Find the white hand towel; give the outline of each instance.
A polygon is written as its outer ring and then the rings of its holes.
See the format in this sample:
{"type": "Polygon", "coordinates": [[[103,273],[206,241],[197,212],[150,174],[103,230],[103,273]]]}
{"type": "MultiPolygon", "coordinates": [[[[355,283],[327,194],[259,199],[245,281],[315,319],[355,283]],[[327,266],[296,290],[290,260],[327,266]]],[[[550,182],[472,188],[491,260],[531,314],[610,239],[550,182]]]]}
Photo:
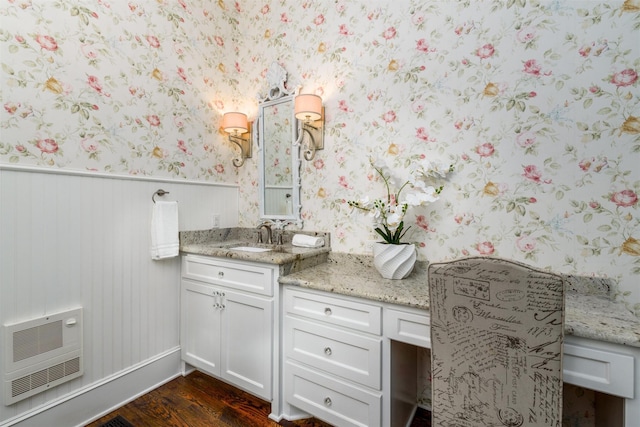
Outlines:
{"type": "Polygon", "coordinates": [[[294,234],[292,241],[293,246],[313,248],[323,247],[325,242],[323,237],[319,237],[301,234],[294,234]]]}
{"type": "Polygon", "coordinates": [[[153,207],[151,226],[151,255],[152,259],[157,260],[165,258],[176,257],[179,253],[178,215],[178,206],[176,201],[170,202],[156,201],[153,207]]]}

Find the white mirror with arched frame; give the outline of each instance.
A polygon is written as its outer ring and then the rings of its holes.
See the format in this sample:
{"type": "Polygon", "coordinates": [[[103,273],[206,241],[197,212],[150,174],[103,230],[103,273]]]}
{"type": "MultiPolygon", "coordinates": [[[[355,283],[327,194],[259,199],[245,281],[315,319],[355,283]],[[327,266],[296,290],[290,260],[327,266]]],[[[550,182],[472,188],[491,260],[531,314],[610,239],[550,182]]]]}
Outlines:
{"type": "Polygon", "coordinates": [[[300,193],[300,146],[293,143],[297,140],[298,128],[294,113],[294,98],[299,88],[286,89],[287,72],[277,63],[273,63],[267,74],[269,86],[266,95],[259,95],[259,107],[257,119],[259,170],[260,216],[261,220],[270,220],[276,223],[295,223],[302,227],[300,193]]]}

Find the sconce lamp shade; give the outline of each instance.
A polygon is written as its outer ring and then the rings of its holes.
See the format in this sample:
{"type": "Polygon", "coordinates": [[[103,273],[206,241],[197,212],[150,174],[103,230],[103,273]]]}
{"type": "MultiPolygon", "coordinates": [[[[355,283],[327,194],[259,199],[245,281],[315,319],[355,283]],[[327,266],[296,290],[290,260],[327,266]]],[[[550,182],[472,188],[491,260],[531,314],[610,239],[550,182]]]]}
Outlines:
{"type": "Polygon", "coordinates": [[[312,94],[301,94],[296,97],[294,103],[295,113],[295,117],[299,120],[314,121],[319,120],[322,116],[322,97],[312,94]]]}
{"type": "Polygon", "coordinates": [[[231,134],[245,134],[248,130],[248,123],[246,114],[238,112],[229,112],[224,114],[222,124],[224,131],[231,134]]]}

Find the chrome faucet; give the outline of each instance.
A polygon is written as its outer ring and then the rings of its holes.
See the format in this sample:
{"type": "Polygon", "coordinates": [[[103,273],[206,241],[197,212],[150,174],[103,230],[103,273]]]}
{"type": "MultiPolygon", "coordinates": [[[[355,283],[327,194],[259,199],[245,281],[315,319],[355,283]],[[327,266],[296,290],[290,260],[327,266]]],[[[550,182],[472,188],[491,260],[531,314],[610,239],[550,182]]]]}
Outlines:
{"type": "Polygon", "coordinates": [[[272,238],[272,230],[270,225],[266,223],[262,223],[256,228],[260,231],[258,231],[258,243],[261,243],[262,239],[261,227],[262,228],[266,228],[267,232],[267,244],[271,244],[273,243],[272,238]]]}

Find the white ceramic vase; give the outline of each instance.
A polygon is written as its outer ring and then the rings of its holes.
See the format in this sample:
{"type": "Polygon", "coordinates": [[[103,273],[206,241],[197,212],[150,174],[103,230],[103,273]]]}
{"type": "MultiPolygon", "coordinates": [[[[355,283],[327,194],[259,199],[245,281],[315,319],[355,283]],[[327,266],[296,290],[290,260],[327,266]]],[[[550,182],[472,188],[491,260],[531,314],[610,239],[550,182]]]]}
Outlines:
{"type": "Polygon", "coordinates": [[[377,242],[373,244],[374,265],[382,277],[389,279],[402,279],[407,277],[413,270],[416,260],[416,247],[412,244],[401,244],[399,245],[377,242]]]}

